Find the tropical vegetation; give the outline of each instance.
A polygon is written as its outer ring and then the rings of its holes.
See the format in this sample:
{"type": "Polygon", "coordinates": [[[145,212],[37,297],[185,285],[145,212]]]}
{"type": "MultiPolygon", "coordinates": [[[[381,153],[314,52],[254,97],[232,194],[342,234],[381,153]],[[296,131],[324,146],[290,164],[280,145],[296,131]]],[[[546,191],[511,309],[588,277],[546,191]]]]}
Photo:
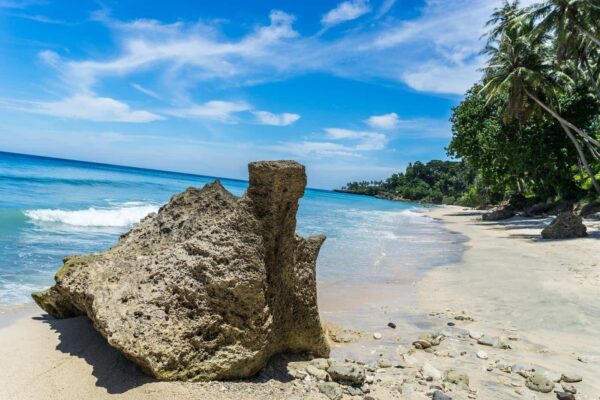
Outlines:
{"type": "MultiPolygon", "coordinates": [[[[491,15],[485,48],[481,52],[486,58],[482,80],[470,89],[451,117],[453,136],[447,150],[449,156],[461,160],[461,167],[451,171],[469,171],[470,185],[450,194],[439,190],[449,178],[445,175],[441,181],[427,182],[429,192],[417,181],[417,186],[423,188],[415,196],[425,199],[442,196],[443,201],[474,205],[500,202],[517,193],[533,201],[565,200],[572,201],[600,195],[600,63],[600,0],[545,0],[527,7],[521,7],[518,1],[507,1],[491,15]]],[[[368,190],[374,193],[389,192],[404,196],[408,169],[403,180],[394,187],[391,178],[379,184],[371,184],[368,190]]]]}

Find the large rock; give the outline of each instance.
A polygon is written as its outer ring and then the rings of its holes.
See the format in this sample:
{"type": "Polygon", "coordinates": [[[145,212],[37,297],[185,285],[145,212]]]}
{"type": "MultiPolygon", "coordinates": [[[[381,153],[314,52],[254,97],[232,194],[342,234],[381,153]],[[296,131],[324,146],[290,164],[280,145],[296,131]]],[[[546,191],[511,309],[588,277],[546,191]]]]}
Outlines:
{"type": "Polygon", "coordinates": [[[489,212],[482,215],[482,221],[498,221],[507,219],[513,217],[515,213],[511,205],[505,205],[504,206],[500,206],[496,208],[489,212]]]}
{"type": "Polygon", "coordinates": [[[48,313],[59,318],[85,314],[89,317],[98,331],[115,347],[149,374],[163,380],[203,380],[248,377],[258,372],[272,355],[282,352],[305,352],[325,358],[330,351],[319,321],[316,297],[315,262],[325,236],[302,238],[295,234],[298,201],[305,191],[306,179],[304,166],[292,161],[255,162],[249,165],[250,185],[243,198],[234,197],[217,181],[200,189],[190,188],[174,197],[156,213],[149,215],[122,237],[114,247],[100,254],[67,257],[55,278],[57,285],[43,292],[32,294],[35,301],[48,313]]]}
{"type": "Polygon", "coordinates": [[[545,228],[541,232],[542,237],[546,239],[554,239],[577,238],[587,236],[587,228],[583,223],[581,217],[570,211],[568,212],[564,212],[560,214],[545,228]]]}

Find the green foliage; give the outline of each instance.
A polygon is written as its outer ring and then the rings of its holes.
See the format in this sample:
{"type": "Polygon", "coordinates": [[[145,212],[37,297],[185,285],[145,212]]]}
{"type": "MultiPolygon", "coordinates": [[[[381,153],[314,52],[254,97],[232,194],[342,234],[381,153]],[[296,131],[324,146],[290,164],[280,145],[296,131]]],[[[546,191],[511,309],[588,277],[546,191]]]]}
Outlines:
{"type": "Polygon", "coordinates": [[[404,173],[397,173],[383,181],[373,182],[352,182],[343,187],[342,190],[360,194],[373,195],[421,202],[453,204],[464,194],[473,183],[475,175],[472,170],[468,168],[464,162],[433,160],[425,164],[419,161],[409,164],[404,173]]]}

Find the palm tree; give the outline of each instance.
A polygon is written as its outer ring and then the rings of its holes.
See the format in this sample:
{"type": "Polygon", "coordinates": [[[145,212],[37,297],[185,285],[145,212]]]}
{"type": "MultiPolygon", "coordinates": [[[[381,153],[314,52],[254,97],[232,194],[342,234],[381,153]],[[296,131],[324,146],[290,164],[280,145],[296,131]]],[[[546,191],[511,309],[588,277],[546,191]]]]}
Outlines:
{"type": "Polygon", "coordinates": [[[510,0],[504,0],[503,6],[494,9],[494,10],[486,24],[486,27],[492,27],[487,34],[483,35],[488,37],[488,44],[498,40],[504,30],[516,19],[525,14],[524,10],[520,8],[519,0],[508,1],[510,0]]]}
{"type": "Polygon", "coordinates": [[[528,14],[535,19],[540,19],[533,34],[546,34],[554,31],[558,42],[562,46],[567,45],[574,35],[582,35],[586,37],[598,46],[600,46],[599,30],[600,18],[600,0],[547,0],[537,4],[533,5],[527,9],[528,14]]]}
{"type": "Polygon", "coordinates": [[[600,0],[548,0],[539,4],[533,5],[527,8],[526,12],[519,14],[517,20],[525,18],[537,20],[537,25],[532,32],[535,37],[551,36],[556,52],[556,60],[560,65],[573,60],[576,64],[572,70],[576,77],[589,81],[600,101],[600,85],[598,81],[598,74],[594,73],[593,60],[598,60],[600,47],[598,36],[600,32],[600,0]]]}
{"type": "Polygon", "coordinates": [[[550,49],[546,44],[545,38],[538,35],[531,34],[535,27],[534,18],[522,19],[517,23],[509,24],[504,29],[496,44],[488,44],[483,52],[489,56],[488,66],[484,68],[484,85],[480,91],[489,101],[498,98],[505,98],[507,102],[505,116],[506,120],[518,119],[521,124],[531,117],[533,113],[543,110],[549,114],[559,122],[565,133],[576,149],[579,160],[587,172],[596,191],[600,194],[600,187],[589,165],[584,149],[579,141],[580,138],[590,151],[592,155],[600,157],[600,142],[562,117],[554,107],[563,88],[573,82],[568,76],[558,70],[548,61],[550,49]],[[575,134],[579,135],[578,139],[575,134]]]}

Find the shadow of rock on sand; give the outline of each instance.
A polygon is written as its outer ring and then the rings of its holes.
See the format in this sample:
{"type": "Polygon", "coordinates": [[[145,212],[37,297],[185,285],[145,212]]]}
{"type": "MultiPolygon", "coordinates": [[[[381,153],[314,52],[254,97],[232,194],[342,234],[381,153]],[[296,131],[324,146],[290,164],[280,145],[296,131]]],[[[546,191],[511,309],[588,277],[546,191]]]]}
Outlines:
{"type": "MultiPolygon", "coordinates": [[[[95,330],[90,320],[85,316],[63,319],[57,319],[45,314],[40,317],[32,318],[47,324],[59,335],[59,342],[56,349],[62,352],[82,359],[93,368],[92,374],[96,379],[96,386],[106,389],[109,394],[121,394],[142,385],[159,381],[146,375],[132,362],[127,359],[117,350],[110,346],[104,337],[95,330]]],[[[307,356],[300,354],[284,354],[274,356],[269,362],[267,366],[254,377],[239,381],[249,383],[262,383],[274,380],[285,383],[295,379],[288,373],[288,366],[290,362],[307,360],[307,356]]]]}
{"type": "Polygon", "coordinates": [[[59,334],[59,342],[56,349],[64,353],[81,358],[94,368],[92,374],[97,380],[95,385],[105,388],[109,394],[120,394],[144,384],[157,381],[141,372],[132,362],[127,359],[118,351],[109,345],[104,337],[94,329],[90,320],[86,316],[64,319],[56,319],[47,315],[33,318],[47,324],[59,334]]]}

